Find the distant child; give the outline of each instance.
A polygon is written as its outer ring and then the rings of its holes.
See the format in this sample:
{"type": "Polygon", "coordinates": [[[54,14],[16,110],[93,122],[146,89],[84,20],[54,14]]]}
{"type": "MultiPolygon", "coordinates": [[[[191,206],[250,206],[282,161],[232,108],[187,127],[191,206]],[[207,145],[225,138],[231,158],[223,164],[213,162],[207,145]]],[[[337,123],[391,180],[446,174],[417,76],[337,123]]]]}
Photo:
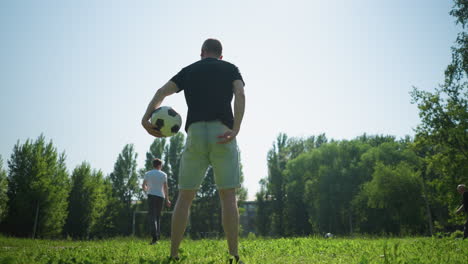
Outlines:
{"type": "Polygon", "coordinates": [[[167,176],[162,170],[161,172],[162,165],[162,161],[157,158],[153,160],[153,165],[154,169],[149,171],[145,175],[144,180],[142,186],[143,190],[148,193],[148,206],[150,227],[152,238],[151,245],[156,244],[160,237],[161,230],[160,229],[161,215],[162,207],[165,197],[166,199],[166,206],[169,207],[171,206],[168,193],[167,176]]]}

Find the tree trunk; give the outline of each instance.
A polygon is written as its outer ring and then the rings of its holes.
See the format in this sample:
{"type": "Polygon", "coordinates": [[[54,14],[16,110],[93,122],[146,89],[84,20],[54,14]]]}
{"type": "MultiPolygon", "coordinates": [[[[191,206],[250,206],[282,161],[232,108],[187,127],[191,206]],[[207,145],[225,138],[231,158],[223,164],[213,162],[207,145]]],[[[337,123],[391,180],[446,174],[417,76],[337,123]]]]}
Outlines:
{"type": "Polygon", "coordinates": [[[32,239],[34,239],[36,235],[37,225],[38,220],[39,208],[39,200],[37,203],[35,218],[33,229],[32,239]]]}
{"type": "Polygon", "coordinates": [[[423,198],[425,203],[426,209],[427,218],[428,222],[429,230],[431,237],[433,234],[432,216],[431,213],[428,199],[427,198],[425,186],[424,179],[423,180],[422,186],[423,190],[423,198]]]}

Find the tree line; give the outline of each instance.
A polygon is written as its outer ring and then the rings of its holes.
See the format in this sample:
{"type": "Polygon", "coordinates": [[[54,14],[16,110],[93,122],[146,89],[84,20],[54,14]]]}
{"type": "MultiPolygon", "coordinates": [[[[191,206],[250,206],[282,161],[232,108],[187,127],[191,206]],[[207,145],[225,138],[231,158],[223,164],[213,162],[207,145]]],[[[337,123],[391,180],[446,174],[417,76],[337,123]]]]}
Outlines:
{"type": "MultiPolygon", "coordinates": [[[[64,152],[59,153],[51,141],[47,142],[43,134],[35,140],[28,140],[23,143],[17,142],[8,161],[8,170],[3,167],[3,161],[0,156],[0,228],[3,233],[23,237],[40,237],[44,238],[67,237],[82,239],[129,235],[136,231],[137,234],[146,235],[148,227],[145,214],[138,215],[136,223],[133,224],[134,213],[147,210],[146,194],[142,190],[140,185],[146,171],[153,169],[151,164],[154,158],[161,158],[164,162],[163,171],[167,172],[170,197],[174,206],[177,198],[178,170],[185,139],[184,134],[180,133],[170,138],[155,138],[147,153],[144,167],[139,169],[136,161],[137,155],[132,144],[126,144],[117,158],[112,172],[107,176],[100,170],[93,169],[89,163],[83,162],[69,173],[65,165],[66,156],[64,152]]],[[[209,169],[195,201],[191,217],[193,221],[189,232],[194,236],[215,230],[220,232],[220,210],[212,170],[209,169]],[[205,207],[210,210],[200,210],[205,207]]],[[[170,215],[166,214],[163,224],[165,235],[170,235],[170,215]]],[[[246,191],[243,186],[237,193],[241,201],[246,199],[246,191]]],[[[171,211],[172,207],[165,210],[171,211]]]]}
{"type": "MultiPolygon", "coordinates": [[[[413,87],[411,101],[418,106],[421,121],[415,130],[415,136],[398,139],[393,136],[364,134],[352,140],[330,140],[324,134],[303,138],[290,137],[283,133],[279,134],[267,155],[268,175],[260,181],[261,188],[257,195],[256,230],[259,235],[280,236],[295,236],[326,233],[345,234],[363,233],[374,234],[432,234],[454,230],[463,222],[463,216],[453,214],[461,197],[454,191],[458,183],[468,183],[468,36],[465,31],[468,20],[468,0],[454,0],[455,5],[451,13],[462,28],[452,48],[452,60],[445,70],[445,81],[432,93],[413,87]]],[[[137,154],[131,144],[126,145],[118,156],[112,173],[106,176],[102,171],[93,169],[89,163],[84,162],[69,173],[65,163],[65,152],[59,153],[51,141],[47,143],[44,136],[15,145],[5,168],[0,156],[0,231],[11,235],[27,237],[59,237],[90,238],[132,234],[134,213],[146,210],[146,198],[139,185],[144,173],[151,168],[151,160],[157,156],[164,161],[163,169],[168,175],[171,200],[176,202],[179,161],[185,139],[182,133],[168,139],[155,139],[147,152],[144,168],[138,169],[136,161],[137,154]]],[[[218,195],[214,184],[213,171],[209,169],[192,208],[189,232],[194,238],[222,232],[218,195]]],[[[138,232],[145,233],[145,218],[140,216],[135,225],[138,232]]],[[[168,236],[170,214],[163,216],[163,231],[168,236]]],[[[237,192],[241,201],[246,199],[246,190],[242,188],[237,192]]]]}
{"type": "Polygon", "coordinates": [[[463,216],[453,215],[461,199],[455,190],[457,184],[468,183],[468,37],[466,30],[468,19],[468,0],[455,0],[451,13],[462,28],[452,48],[452,60],[445,70],[445,81],[432,93],[414,87],[411,93],[412,103],[417,104],[421,121],[415,130],[414,138],[406,137],[398,140],[392,136],[375,135],[371,136],[365,134],[352,140],[328,140],[324,134],[307,138],[294,138],[280,133],[268,154],[268,175],[260,181],[261,189],[256,195],[258,203],[257,230],[261,235],[286,236],[306,235],[329,232],[340,234],[366,233],[375,234],[430,234],[455,230],[463,222],[463,216]]]}

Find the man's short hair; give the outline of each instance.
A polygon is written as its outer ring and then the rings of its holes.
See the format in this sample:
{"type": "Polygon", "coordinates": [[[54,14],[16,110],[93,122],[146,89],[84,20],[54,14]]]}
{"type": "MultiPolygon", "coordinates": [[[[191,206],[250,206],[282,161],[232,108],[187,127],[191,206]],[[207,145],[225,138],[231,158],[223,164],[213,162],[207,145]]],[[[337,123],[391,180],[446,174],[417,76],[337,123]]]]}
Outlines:
{"type": "Polygon", "coordinates": [[[220,56],[222,55],[222,45],[220,41],[216,39],[210,38],[206,40],[205,40],[202,46],[202,51],[213,54],[213,55],[220,56]]]}
{"type": "Polygon", "coordinates": [[[466,188],[465,184],[460,184],[457,186],[457,190],[466,189],[466,188]]]}
{"type": "Polygon", "coordinates": [[[158,159],[160,158],[155,158],[152,163],[154,168],[156,168],[162,165],[162,160],[158,159]]]}

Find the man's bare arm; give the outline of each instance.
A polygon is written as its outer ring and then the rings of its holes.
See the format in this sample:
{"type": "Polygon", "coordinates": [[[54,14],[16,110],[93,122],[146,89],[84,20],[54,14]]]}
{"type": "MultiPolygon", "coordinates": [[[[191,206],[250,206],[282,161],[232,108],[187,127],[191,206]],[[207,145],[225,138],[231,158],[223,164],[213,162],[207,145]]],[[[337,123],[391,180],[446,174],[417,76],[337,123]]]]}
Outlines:
{"type": "Polygon", "coordinates": [[[236,133],[236,135],[239,133],[244,114],[245,110],[245,96],[244,85],[243,81],[239,80],[235,80],[233,84],[234,88],[233,89],[235,98],[234,105],[234,122],[233,129],[236,133]]]}
{"type": "Polygon", "coordinates": [[[222,135],[217,137],[223,140],[217,142],[221,144],[227,143],[234,139],[240,131],[241,125],[243,118],[245,110],[245,97],[244,84],[242,80],[235,80],[233,83],[233,92],[235,97],[234,102],[234,122],[232,131],[229,131],[222,135]]]}
{"type": "Polygon", "coordinates": [[[166,97],[173,94],[178,91],[178,87],[177,86],[174,82],[170,81],[163,86],[159,89],[157,91],[150,102],[145,113],[142,118],[141,122],[143,127],[147,130],[148,133],[156,137],[162,137],[162,134],[158,131],[154,127],[149,120],[153,111],[159,107],[163,101],[165,97],[166,97]]]}
{"type": "Polygon", "coordinates": [[[463,204],[456,210],[456,214],[457,214],[461,213],[464,209],[464,205],[463,204]]]}
{"type": "Polygon", "coordinates": [[[166,198],[167,199],[169,200],[168,186],[166,181],[163,185],[164,194],[166,198]]]}
{"type": "Polygon", "coordinates": [[[170,207],[171,205],[170,198],[169,200],[168,185],[166,181],[163,185],[163,189],[165,194],[166,199],[166,203],[167,207],[170,207]]]}
{"type": "Polygon", "coordinates": [[[142,188],[146,193],[147,191],[147,182],[145,179],[142,184],[142,188]]]}

